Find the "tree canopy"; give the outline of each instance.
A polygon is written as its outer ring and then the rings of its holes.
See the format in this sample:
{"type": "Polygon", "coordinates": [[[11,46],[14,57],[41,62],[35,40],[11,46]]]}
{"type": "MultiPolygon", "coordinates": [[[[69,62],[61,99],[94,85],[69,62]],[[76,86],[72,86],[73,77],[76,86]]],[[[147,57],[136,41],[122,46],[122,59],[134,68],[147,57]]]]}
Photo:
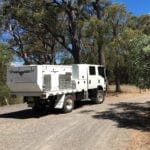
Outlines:
{"type": "Polygon", "coordinates": [[[141,88],[150,88],[150,36],[144,35],[143,35],[133,39],[130,43],[131,49],[129,58],[130,62],[130,68],[129,66],[131,72],[132,80],[135,84],[136,85],[141,88]]]}

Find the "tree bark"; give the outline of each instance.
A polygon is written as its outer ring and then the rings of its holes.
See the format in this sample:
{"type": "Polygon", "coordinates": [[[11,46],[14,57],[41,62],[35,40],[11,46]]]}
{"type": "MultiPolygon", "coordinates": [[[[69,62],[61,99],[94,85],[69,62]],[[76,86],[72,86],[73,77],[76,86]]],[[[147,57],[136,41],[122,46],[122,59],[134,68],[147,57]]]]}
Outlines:
{"type": "Polygon", "coordinates": [[[100,65],[104,65],[105,66],[106,65],[105,60],[104,50],[102,48],[102,44],[99,44],[98,47],[98,61],[100,65]]]}
{"type": "Polygon", "coordinates": [[[4,96],[5,103],[8,105],[9,105],[8,99],[4,96]]]}
{"type": "MultiPolygon", "coordinates": [[[[103,41],[99,43],[98,44],[98,61],[100,65],[102,65],[106,66],[105,60],[105,56],[104,51],[102,48],[104,43],[103,42],[103,41]]],[[[102,18],[102,11],[99,5],[99,0],[96,0],[95,5],[95,9],[97,17],[97,19],[101,20],[102,18]]],[[[101,37],[102,41],[103,39],[103,37],[101,37]]]]}
{"type": "Polygon", "coordinates": [[[76,64],[80,64],[81,63],[79,58],[79,54],[77,52],[74,56],[73,54],[74,62],[76,64]]]}
{"type": "Polygon", "coordinates": [[[80,64],[81,63],[80,56],[80,47],[78,43],[78,40],[74,40],[76,39],[74,38],[71,43],[72,43],[72,53],[74,60],[75,65],[76,64],[80,64]]]}
{"type": "Polygon", "coordinates": [[[115,68],[114,72],[115,70],[115,83],[116,87],[115,91],[116,93],[120,93],[121,92],[120,79],[119,65],[119,62],[116,62],[115,68]]]}

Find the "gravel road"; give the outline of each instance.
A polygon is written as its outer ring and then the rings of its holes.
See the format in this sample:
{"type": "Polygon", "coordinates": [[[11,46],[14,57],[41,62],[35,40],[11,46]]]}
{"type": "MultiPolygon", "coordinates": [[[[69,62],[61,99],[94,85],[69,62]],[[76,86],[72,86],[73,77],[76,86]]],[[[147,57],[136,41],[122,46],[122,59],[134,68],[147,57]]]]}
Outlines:
{"type": "Polygon", "coordinates": [[[127,150],[131,139],[130,132],[134,130],[146,131],[150,131],[150,123],[149,125],[150,117],[150,94],[145,94],[145,95],[130,97],[125,97],[121,96],[117,97],[113,96],[108,96],[103,104],[96,105],[92,105],[88,102],[84,102],[77,108],[71,113],[66,114],[62,114],[59,112],[48,112],[42,115],[34,115],[31,109],[27,108],[26,104],[22,104],[10,106],[0,107],[0,150],[62,150],[127,150]]]}

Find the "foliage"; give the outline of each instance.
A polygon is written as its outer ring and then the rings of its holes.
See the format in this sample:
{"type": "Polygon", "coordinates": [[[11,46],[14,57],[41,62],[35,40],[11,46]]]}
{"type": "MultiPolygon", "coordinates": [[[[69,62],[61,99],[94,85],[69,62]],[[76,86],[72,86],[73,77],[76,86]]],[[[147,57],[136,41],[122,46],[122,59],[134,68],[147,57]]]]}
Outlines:
{"type": "Polygon", "coordinates": [[[80,63],[81,39],[81,29],[84,24],[84,20],[86,17],[84,10],[83,4],[86,2],[82,1],[54,1],[32,0],[31,2],[19,0],[15,1],[15,0],[11,2],[7,1],[3,7],[4,11],[4,16],[7,16],[13,23],[8,22],[8,29],[10,29],[11,33],[14,38],[13,39],[14,45],[11,46],[17,54],[25,60],[23,61],[27,64],[35,62],[40,64],[48,62],[49,63],[54,62],[56,50],[61,47],[65,48],[68,51],[72,54],[75,63],[80,63]],[[20,50],[19,51],[13,48],[16,47],[20,50]],[[53,60],[50,60],[50,56],[51,58],[53,60]],[[71,45],[72,47],[68,46],[71,45]],[[11,20],[10,18],[11,15],[11,20]]]}
{"type": "Polygon", "coordinates": [[[142,32],[143,34],[150,35],[150,15],[143,15],[138,17],[132,16],[131,15],[128,23],[128,25],[129,27],[135,30],[138,30],[142,32]]]}
{"type": "Polygon", "coordinates": [[[138,19],[138,28],[145,34],[150,35],[150,15],[142,15],[144,16],[140,16],[138,19]]]}
{"type": "Polygon", "coordinates": [[[130,65],[129,65],[131,77],[131,79],[138,87],[143,89],[144,88],[150,88],[150,36],[144,35],[137,37],[130,42],[131,50],[129,54],[129,61],[130,65]]]}
{"type": "Polygon", "coordinates": [[[110,37],[111,40],[110,41],[108,44],[109,50],[108,54],[113,54],[113,58],[110,58],[110,55],[109,58],[110,59],[114,60],[113,61],[111,64],[111,68],[113,72],[114,76],[114,80],[116,85],[116,92],[121,92],[120,84],[121,76],[121,68],[123,68],[124,60],[124,48],[122,43],[123,43],[125,37],[124,34],[125,32],[128,19],[128,13],[125,6],[123,5],[113,4],[107,8],[108,19],[107,19],[109,27],[110,37]]]}
{"type": "Polygon", "coordinates": [[[23,58],[25,64],[29,64],[34,63],[38,64],[47,63],[54,63],[55,55],[56,40],[53,38],[49,30],[53,30],[57,28],[56,23],[56,21],[57,17],[53,17],[54,12],[52,8],[47,6],[42,0],[38,1],[34,0],[30,2],[26,1],[7,1],[4,3],[3,10],[4,20],[6,20],[6,24],[5,28],[9,31],[13,38],[12,39],[9,44],[11,48],[18,56],[23,58]]]}
{"type": "Polygon", "coordinates": [[[0,64],[3,64],[4,65],[8,63],[8,61],[9,63],[12,58],[12,53],[8,47],[8,46],[1,43],[0,44],[0,64]]]}
{"type": "Polygon", "coordinates": [[[0,43],[0,85],[5,83],[6,71],[6,65],[11,61],[12,57],[12,53],[11,52],[6,45],[0,43]]]}
{"type": "Polygon", "coordinates": [[[9,91],[7,87],[5,86],[6,78],[6,65],[10,62],[12,58],[12,54],[11,52],[6,45],[0,43],[0,101],[5,98],[6,100],[8,96],[9,98],[9,91]]]}

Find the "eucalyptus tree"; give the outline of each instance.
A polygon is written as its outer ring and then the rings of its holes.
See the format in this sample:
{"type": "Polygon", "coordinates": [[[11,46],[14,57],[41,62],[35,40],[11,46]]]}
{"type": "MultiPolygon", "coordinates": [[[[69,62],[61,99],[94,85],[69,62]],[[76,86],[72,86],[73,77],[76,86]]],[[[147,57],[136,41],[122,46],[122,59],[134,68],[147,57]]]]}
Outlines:
{"type": "Polygon", "coordinates": [[[95,14],[97,18],[99,21],[98,20],[96,24],[97,28],[97,35],[98,35],[96,39],[97,43],[98,53],[98,60],[99,64],[104,65],[106,65],[105,58],[104,45],[106,40],[105,36],[106,38],[106,34],[108,34],[108,31],[106,19],[106,11],[105,11],[107,7],[111,5],[111,1],[109,0],[96,0],[92,2],[93,8],[95,12],[95,14]]]}
{"type": "Polygon", "coordinates": [[[28,1],[22,0],[15,0],[11,1],[7,0],[4,5],[4,15],[7,16],[9,21],[14,21],[13,26],[11,23],[10,32],[13,37],[13,42],[16,44],[13,47],[16,53],[23,58],[26,64],[30,63],[31,57],[36,63],[37,61],[40,63],[42,58],[47,59],[46,57],[49,52],[52,59],[54,57],[56,48],[60,45],[72,54],[75,63],[80,63],[80,58],[82,35],[82,26],[83,28],[85,18],[87,18],[87,13],[85,13],[86,8],[85,8],[87,1],[77,0],[72,1],[66,0],[41,0],[37,1],[37,0],[28,1]],[[27,51],[26,47],[30,48],[30,43],[32,46],[32,50],[34,49],[34,51],[28,49],[27,51]],[[32,43],[36,41],[37,45],[32,43]],[[33,42],[31,37],[33,37],[33,42]],[[18,50],[16,50],[16,46],[18,50]]]}
{"type": "MultiPolygon", "coordinates": [[[[106,65],[105,58],[105,54],[104,49],[105,45],[108,41],[108,28],[106,12],[106,8],[111,5],[111,2],[108,0],[93,0],[95,1],[91,1],[88,3],[89,9],[90,7],[90,12],[89,12],[91,15],[89,20],[87,24],[86,33],[87,39],[89,44],[87,45],[91,45],[91,48],[93,48],[93,44],[94,45],[97,52],[95,56],[96,57],[98,57],[94,59],[97,60],[97,63],[105,66],[106,65]]],[[[95,52],[94,48],[93,51],[94,52],[95,52]]]]}
{"type": "Polygon", "coordinates": [[[128,20],[128,14],[125,6],[123,5],[115,4],[111,4],[107,9],[107,21],[109,25],[109,29],[111,40],[111,42],[109,44],[110,49],[109,53],[113,55],[113,64],[112,68],[114,73],[115,79],[116,88],[116,92],[120,92],[121,91],[120,84],[120,78],[121,80],[120,71],[122,60],[123,50],[123,45],[121,43],[123,42],[124,38],[122,38],[122,36],[126,28],[126,27],[128,20]]]}
{"type": "Polygon", "coordinates": [[[96,63],[100,64],[105,66],[106,65],[104,51],[106,44],[107,42],[108,44],[108,40],[109,40],[107,36],[108,34],[108,25],[106,21],[97,19],[97,17],[93,16],[91,16],[88,23],[88,27],[86,29],[86,34],[85,32],[86,40],[86,44],[85,46],[87,50],[91,53],[91,57],[93,53],[94,54],[94,58],[93,58],[96,63]]]}
{"type": "Polygon", "coordinates": [[[27,1],[21,0],[17,1],[16,0],[12,1],[6,1],[3,6],[3,14],[6,21],[6,16],[7,18],[6,27],[9,32],[13,37],[11,41],[10,40],[10,45],[13,50],[18,56],[22,57],[25,63],[25,64],[36,63],[40,64],[43,63],[54,63],[55,53],[57,43],[56,41],[49,30],[57,30],[57,24],[56,26],[57,17],[54,8],[48,5],[45,1],[41,0],[37,1],[38,0],[27,1]]]}
{"type": "Polygon", "coordinates": [[[138,18],[138,29],[142,31],[144,34],[149,35],[150,35],[150,14],[148,15],[143,15],[139,17],[138,18]]]}
{"type": "Polygon", "coordinates": [[[135,16],[130,16],[128,24],[129,27],[133,29],[141,31],[143,34],[150,35],[150,16],[148,13],[147,15],[137,16],[139,17],[135,16]]]}
{"type": "Polygon", "coordinates": [[[131,78],[132,82],[137,86],[142,89],[146,89],[149,88],[150,90],[150,36],[148,35],[141,35],[137,37],[130,41],[130,47],[129,64],[130,64],[129,66],[131,78]]]}
{"type": "Polygon", "coordinates": [[[59,20],[59,28],[57,34],[56,33],[52,33],[52,34],[63,47],[69,52],[70,52],[73,57],[74,61],[74,63],[81,63],[81,52],[83,48],[82,45],[82,30],[85,24],[84,25],[85,20],[89,17],[87,13],[86,12],[87,6],[86,8],[87,2],[88,1],[78,0],[73,0],[75,1],[67,0],[62,0],[58,1],[54,0],[51,4],[55,5],[55,6],[58,10],[57,12],[59,20]]]}

